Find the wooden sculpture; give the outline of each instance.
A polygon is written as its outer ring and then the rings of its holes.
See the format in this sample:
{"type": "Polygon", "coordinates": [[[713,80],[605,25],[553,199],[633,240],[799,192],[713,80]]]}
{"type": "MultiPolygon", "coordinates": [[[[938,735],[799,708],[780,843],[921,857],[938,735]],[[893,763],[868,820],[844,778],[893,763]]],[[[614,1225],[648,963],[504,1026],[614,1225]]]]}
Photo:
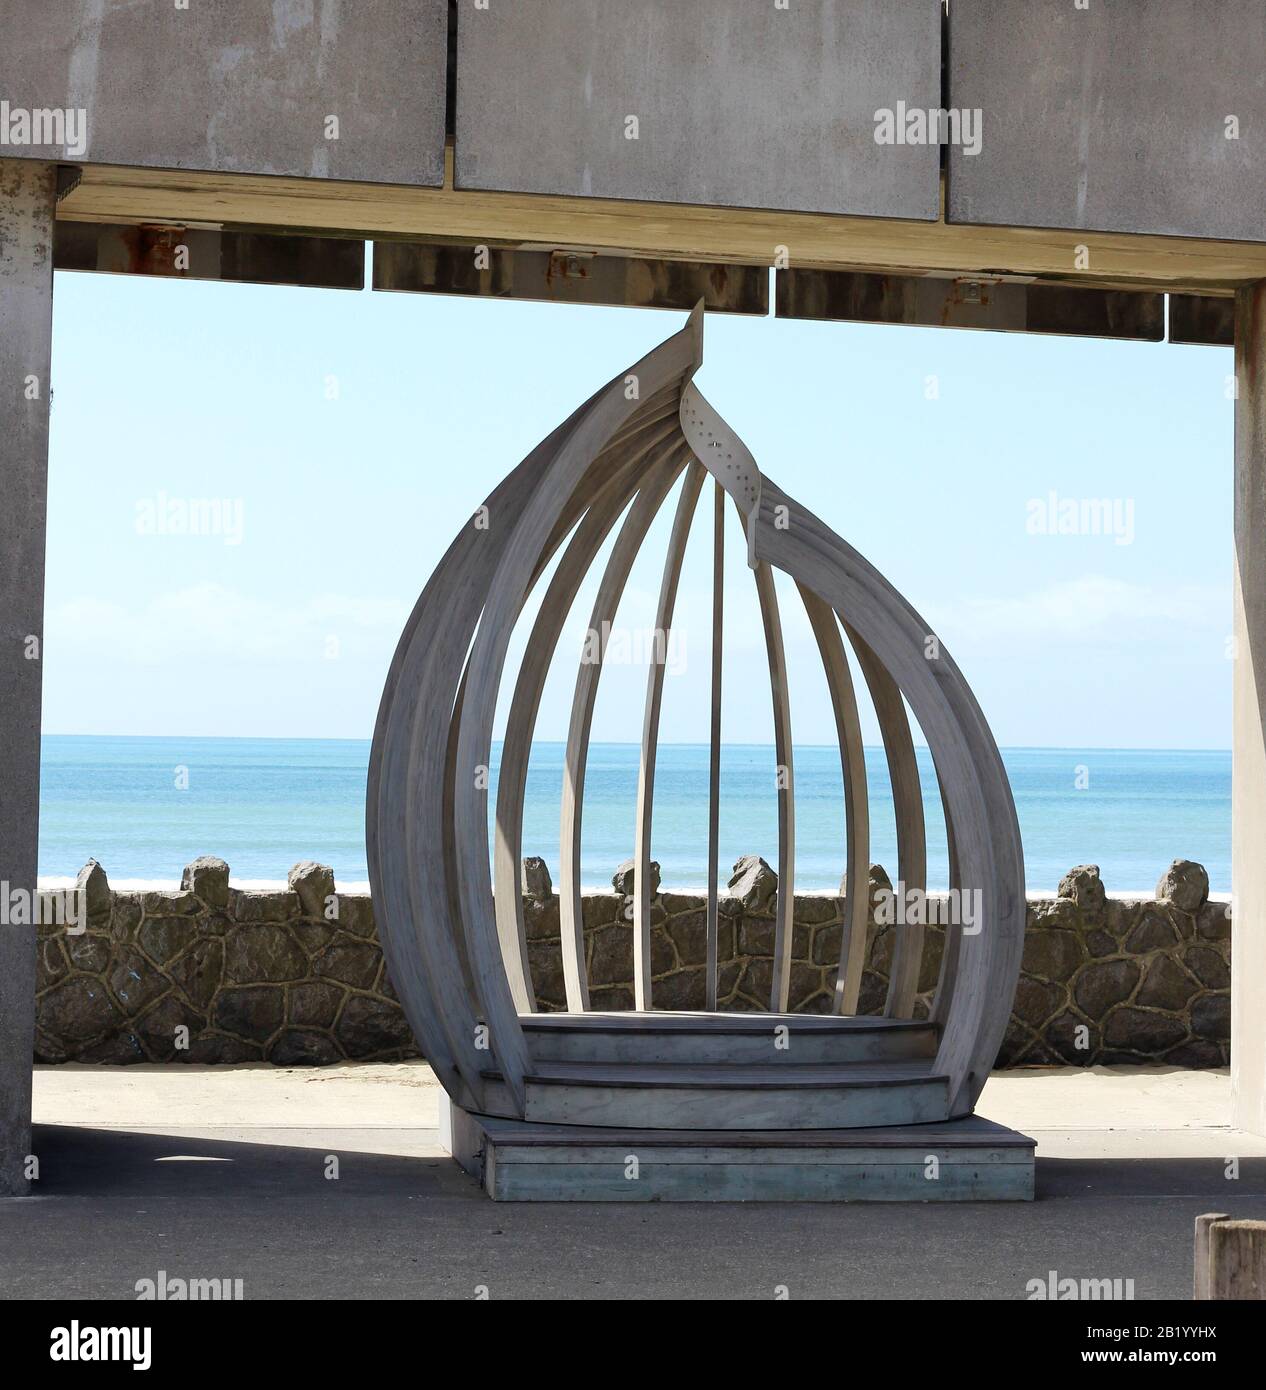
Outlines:
{"type": "Polygon", "coordinates": [[[411,615],[389,672],[373,743],[366,812],[375,911],[392,980],[422,1051],[455,1102],[467,1112],[561,1124],[680,1129],[805,1129],[910,1124],[970,1115],[1003,1036],[1018,973],[1025,917],[1021,843],[1008,781],[987,724],[961,673],[912,607],[848,544],[760,473],[747,449],[691,383],[702,356],[702,307],[681,330],[589,399],[498,486],[441,561],[411,615]],[[568,1012],[535,1012],[519,879],[526,772],[542,689],[569,609],[602,544],[621,520],[595,600],[589,630],[606,633],[647,529],[676,482],[680,485],[659,600],[657,630],[670,630],[687,533],[707,475],[715,479],[713,690],[706,1013],[654,1011],[651,972],[651,838],[664,656],[651,661],[641,745],[632,922],[636,1012],[590,1012],[581,909],[580,849],[586,761],[601,660],[580,663],[565,754],[559,894],[568,1012]],[[764,624],[779,763],[778,890],[770,1014],[716,1013],[721,559],[726,495],[740,514],[764,624]],[[794,784],[788,689],[774,570],[793,579],[813,629],[830,689],[846,791],[846,915],[832,1015],[787,1014],[793,900],[794,784]],[[880,721],[897,814],[900,877],[907,889],[926,887],[925,836],[920,786],[905,701],[928,740],[945,810],[953,886],[979,891],[980,918],[969,931],[949,926],[929,1017],[912,1018],[923,947],[921,927],[898,931],[883,1016],[856,1016],[869,909],[867,804],[861,735],[845,642],[851,647],[880,721]],[[490,844],[487,770],[511,632],[529,594],[564,541],[512,687],[490,844]]]}

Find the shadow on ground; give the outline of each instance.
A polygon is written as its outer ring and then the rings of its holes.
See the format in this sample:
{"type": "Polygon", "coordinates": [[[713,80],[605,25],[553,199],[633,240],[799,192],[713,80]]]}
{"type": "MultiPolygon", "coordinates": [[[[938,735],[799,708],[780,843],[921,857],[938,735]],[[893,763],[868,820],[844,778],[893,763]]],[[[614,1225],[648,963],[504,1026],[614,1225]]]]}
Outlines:
{"type": "Polygon", "coordinates": [[[1134,1279],[1136,1298],[1189,1298],[1192,1222],[1202,1210],[1266,1216],[1266,1159],[1243,1160],[1238,1181],[1226,1181],[1222,1159],[1038,1160],[1038,1201],[1012,1204],[493,1204],[449,1160],[277,1144],[218,1139],[37,1125],[38,1197],[0,1202],[0,1292],[6,1297],[133,1298],[137,1281],[157,1276],[243,1279],[247,1298],[473,1298],[482,1286],[495,1298],[772,1298],[781,1284],[796,1298],[1025,1298],[1028,1280],[1059,1276],[1134,1279]],[[328,1155],[338,1157],[338,1178],[326,1177],[328,1155]]]}
{"type": "Polygon", "coordinates": [[[345,1196],[350,1192],[403,1195],[444,1188],[455,1194],[479,1195],[475,1184],[446,1157],[410,1157],[324,1148],[63,1126],[35,1126],[35,1137],[41,1169],[37,1195],[94,1197],[137,1196],[256,1197],[304,1192],[312,1201],[329,1194],[345,1196]],[[330,1156],[338,1158],[337,1177],[328,1176],[330,1156]]]}

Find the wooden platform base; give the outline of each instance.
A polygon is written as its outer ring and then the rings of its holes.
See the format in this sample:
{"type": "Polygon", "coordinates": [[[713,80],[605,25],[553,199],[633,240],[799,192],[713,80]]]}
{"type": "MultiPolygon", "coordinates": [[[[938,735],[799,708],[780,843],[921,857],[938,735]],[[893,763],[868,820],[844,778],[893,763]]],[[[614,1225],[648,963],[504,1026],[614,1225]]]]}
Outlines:
{"type": "Polygon", "coordinates": [[[463,1169],[476,1178],[493,1199],[507,1201],[1028,1201],[1034,1196],[1034,1140],[978,1116],[953,1121],[888,1128],[802,1131],[705,1131],[625,1130],[534,1123],[470,1114],[446,1100],[441,1103],[441,1141],[463,1169]]]}

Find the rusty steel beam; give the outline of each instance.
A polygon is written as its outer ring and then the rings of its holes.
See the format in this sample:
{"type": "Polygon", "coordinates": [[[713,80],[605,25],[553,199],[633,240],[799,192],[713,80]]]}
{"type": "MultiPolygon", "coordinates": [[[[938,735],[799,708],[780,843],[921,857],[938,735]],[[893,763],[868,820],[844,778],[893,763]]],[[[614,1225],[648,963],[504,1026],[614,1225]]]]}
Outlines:
{"type": "Polygon", "coordinates": [[[779,317],[945,327],[1095,337],[1157,342],[1164,338],[1164,296],[1158,293],[1113,291],[983,279],[880,275],[795,269],[777,272],[776,313],[779,317]]]}
{"type": "Polygon", "coordinates": [[[1235,300],[1231,298],[1217,298],[1209,296],[1171,295],[1169,299],[1169,343],[1178,344],[1233,346],[1235,339],[1235,300]]]}
{"type": "Polygon", "coordinates": [[[123,225],[59,222],[54,233],[54,269],[176,278],[355,290],[364,289],[365,242],[333,237],[283,236],[160,225],[123,225]]]}
{"type": "Polygon", "coordinates": [[[760,267],[605,256],[572,252],[396,242],[374,242],[373,289],[380,290],[447,294],[567,303],[689,310],[702,298],[708,311],[762,316],[768,314],[768,269],[760,267]]]}

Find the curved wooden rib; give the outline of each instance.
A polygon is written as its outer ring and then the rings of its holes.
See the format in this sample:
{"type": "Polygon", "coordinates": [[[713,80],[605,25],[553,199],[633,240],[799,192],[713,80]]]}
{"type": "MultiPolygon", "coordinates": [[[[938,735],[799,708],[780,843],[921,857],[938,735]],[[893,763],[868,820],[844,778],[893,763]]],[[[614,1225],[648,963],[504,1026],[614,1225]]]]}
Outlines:
{"type": "Polygon", "coordinates": [[[691,382],[683,389],[681,405],[682,430],[696,456],[731,497],[747,536],[749,565],[754,571],[768,655],[775,728],[779,832],[778,881],[775,914],[775,946],[771,985],[771,1010],[785,1013],[789,997],[794,908],[794,773],[788,683],[778,603],[772,573],[757,557],[755,535],[762,494],[762,479],[748,448],[691,382]]]}
{"type": "MultiPolygon", "coordinates": [[[[480,531],[471,523],[457,536],[424,589],[406,625],[389,670],[374,735],[367,788],[367,855],[380,935],[392,979],[409,1022],[428,1059],[455,1098],[464,1096],[477,1111],[483,1103],[482,1071],[488,1055],[477,1048],[476,1002],[467,984],[451,916],[443,836],[418,832],[417,809],[430,795],[432,808],[444,805],[450,712],[462,661],[481,608],[483,588],[498,559],[507,532],[480,531]]],[[[537,485],[555,451],[583,413],[584,406],[535,450],[485,501],[489,516],[513,515],[537,485]]]]}
{"type": "MultiPolygon", "coordinates": [[[[934,1022],[943,1023],[950,1011],[957,979],[959,958],[962,944],[962,922],[950,922],[946,927],[937,985],[929,1016],[934,1022]]],[[[944,785],[937,770],[947,837],[948,881],[951,892],[956,889],[961,891],[962,885],[959,873],[953,823],[944,785]]]]}
{"type": "Polygon", "coordinates": [[[845,792],[846,837],[845,920],[832,1009],[839,1015],[856,1014],[866,955],[869,912],[869,822],[865,759],[857,701],[843,643],[834,612],[809,589],[798,586],[819,649],[832,702],[845,792]]]}
{"type": "Polygon", "coordinates": [[[550,558],[570,532],[578,518],[609,480],[613,460],[620,458],[624,445],[638,436],[645,436],[665,420],[675,417],[679,411],[679,392],[677,387],[671,386],[645,402],[641,412],[615,434],[578,485],[575,493],[553,527],[533,573],[529,587],[533,587],[546,567],[550,558]]]}
{"type": "Polygon", "coordinates": [[[949,1078],[951,1116],[970,1114],[1005,1032],[1023,944],[1025,910],[1023,860],[1015,809],[999,752],[971,690],[943,646],[936,662],[925,659],[924,644],[929,629],[913,608],[854,549],[765,478],[756,533],[757,554],[812,590],[839,613],[849,613],[849,627],[906,698],[931,748],[942,776],[955,835],[955,852],[963,885],[981,892],[981,932],[962,941],[956,986],[941,1036],[934,1071],[949,1078]]]}
{"type": "MultiPolygon", "coordinates": [[[[901,689],[869,646],[848,623],[844,623],[864,676],[881,730],[890,777],[896,823],[898,851],[898,880],[893,888],[899,896],[912,890],[922,895],[926,889],[926,830],[918,765],[901,689]]],[[[923,954],[924,930],[921,918],[917,922],[896,923],[888,992],[884,1010],[885,1017],[910,1018],[923,954]]]]}
{"type": "Polygon", "coordinates": [[[547,588],[526,646],[507,721],[499,768],[494,857],[495,910],[502,957],[517,1009],[522,1013],[535,1012],[535,996],[530,973],[523,901],[519,880],[522,849],[522,822],[533,731],[555,648],[578,591],[597,552],[637,488],[648,457],[654,461],[678,446],[676,422],[670,417],[657,423],[653,430],[630,435],[618,446],[614,470],[583,516],[547,588]]]}
{"type": "MultiPolygon", "coordinates": [[[[526,1111],[527,1046],[501,958],[494,911],[490,861],[486,770],[489,765],[496,700],[513,626],[542,553],[584,476],[609,442],[640,411],[640,402],[629,400],[625,386],[628,375],[635,376],[648,400],[674,383],[683,383],[699,364],[702,306],[689,319],[687,326],[598,393],[559,446],[544,478],[507,526],[509,533],[491,582],[481,587],[484,606],[470,651],[467,693],[460,716],[454,813],[456,865],[461,918],[477,994],[502,1080],[519,1115],[526,1111]]],[[[439,807],[438,799],[429,807],[432,821],[439,807]]]]}
{"type": "Polygon", "coordinates": [[[749,568],[755,569],[754,529],[761,493],[761,475],[747,446],[703,396],[692,380],[683,388],[680,404],[681,429],[696,457],[733,500],[745,527],[749,568]]]}
{"type": "MultiPolygon", "coordinates": [[[[365,820],[372,887],[383,912],[378,926],[392,978],[411,1026],[442,1079],[453,1081],[454,1099],[466,1095],[476,1110],[484,1108],[484,1071],[490,1052],[479,1045],[481,1016],[463,930],[457,886],[453,815],[457,737],[467,678],[461,664],[481,609],[484,583],[497,564],[510,532],[510,524],[483,531],[472,523],[457,537],[421,595],[400,638],[384,690],[371,754],[365,820]],[[454,711],[445,729],[434,713],[450,702],[454,711]],[[443,834],[434,835],[434,805],[442,805],[443,834]],[[443,695],[458,671],[457,696],[443,695]],[[440,733],[444,733],[442,762],[438,762],[440,733]]],[[[518,514],[563,444],[598,398],[596,394],[550,435],[485,501],[481,514],[499,523],[518,514]]],[[[603,478],[597,467],[568,500],[550,545],[559,544],[603,478]]],[[[657,416],[664,417],[663,398],[657,416]]]]}
{"type": "Polygon", "coordinates": [[[705,983],[705,1009],[716,1010],[718,999],[719,919],[718,915],[720,774],[722,721],[721,709],[723,663],[724,595],[724,548],[725,492],[719,481],[714,483],[713,548],[713,597],[711,645],[709,800],[705,983]]]}
{"type": "MultiPolygon", "coordinates": [[[[567,502],[537,562],[529,587],[534,587],[558,548],[583,514],[617,478],[621,468],[630,468],[625,445],[638,436],[645,436],[657,426],[662,435],[665,420],[677,414],[677,392],[668,390],[646,405],[647,419],[639,417],[617,434],[610,445],[596,460],[567,502]]],[[[460,711],[466,684],[466,673],[464,669],[450,727],[445,776],[443,831],[447,886],[452,922],[461,922],[460,902],[457,896],[457,881],[454,815],[457,743],[460,726],[460,711]]],[[[474,983],[465,948],[465,933],[455,933],[454,941],[470,996],[474,999],[474,983]]],[[[507,963],[507,974],[512,977],[512,957],[507,963]]],[[[517,897],[517,875],[512,887],[517,897]]],[[[526,961],[526,949],[519,955],[526,961]]],[[[523,982],[530,989],[530,977],[523,982]]],[[[498,914],[498,931],[502,929],[498,914]]]]}
{"type": "Polygon", "coordinates": [[[794,926],[794,865],[795,843],[793,746],[786,660],[777,597],[772,570],[766,562],[757,561],[755,576],[767,651],[774,718],[778,808],[778,881],[775,909],[775,936],[770,1009],[782,1014],[788,1010],[794,926]]]}
{"type": "Polygon", "coordinates": [[[560,932],[568,1009],[574,1013],[589,1009],[581,888],[581,850],[583,799],[590,731],[609,631],[630,572],[646,534],[678,474],[684,469],[686,450],[680,445],[649,473],[622,526],[609,557],[592,610],[588,631],[598,637],[592,660],[582,659],[578,670],[565,752],[560,823],[560,932]]]}
{"type": "MultiPolygon", "coordinates": [[[[467,670],[463,669],[452,716],[450,717],[445,759],[444,794],[442,825],[446,888],[449,905],[450,919],[455,922],[460,921],[460,907],[456,890],[456,862],[454,817],[457,745],[461,709],[464,702],[467,670]]],[[[468,997],[473,1001],[475,997],[474,977],[466,951],[464,933],[454,933],[453,939],[468,997]]]]}
{"type": "Polygon", "coordinates": [[[680,573],[693,516],[706,471],[696,462],[688,466],[677,505],[662,577],[648,676],[639,768],[635,849],[634,914],[634,985],[636,1009],[651,1009],[652,983],[651,919],[652,892],[650,872],[654,782],[664,675],[680,573]]]}

